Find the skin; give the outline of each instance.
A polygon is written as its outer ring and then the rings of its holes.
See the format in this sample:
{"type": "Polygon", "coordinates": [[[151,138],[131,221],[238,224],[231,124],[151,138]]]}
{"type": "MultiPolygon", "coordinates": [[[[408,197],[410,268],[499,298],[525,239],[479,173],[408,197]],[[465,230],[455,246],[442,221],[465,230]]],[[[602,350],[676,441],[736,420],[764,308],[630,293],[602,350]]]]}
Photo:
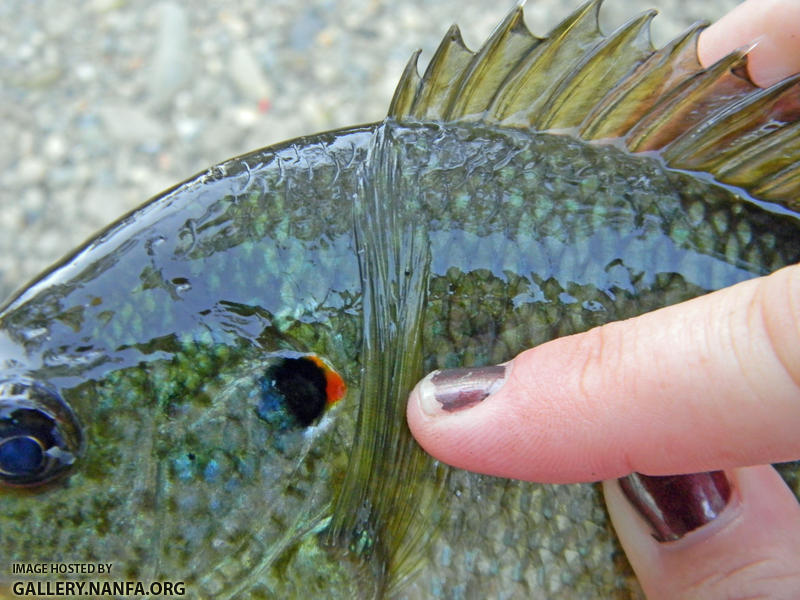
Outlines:
{"type": "MultiPolygon", "coordinates": [[[[434,457],[459,467],[480,472],[542,482],[604,481],[607,505],[618,534],[648,598],[791,598],[800,588],[800,504],[769,463],[800,459],[800,287],[800,264],[675,306],[550,342],[523,352],[508,363],[506,382],[479,405],[447,414],[414,389],[408,403],[408,421],[415,438],[434,457]],[[633,471],[654,475],[705,471],[724,468],[734,490],[730,502],[717,518],[672,543],[657,543],[645,522],[623,496],[615,479],[633,471]]],[[[706,66],[737,47],[754,45],[749,58],[750,77],[763,87],[800,71],[800,3],[795,0],[748,0],[703,33],[698,44],[699,60],[706,66]]]]}

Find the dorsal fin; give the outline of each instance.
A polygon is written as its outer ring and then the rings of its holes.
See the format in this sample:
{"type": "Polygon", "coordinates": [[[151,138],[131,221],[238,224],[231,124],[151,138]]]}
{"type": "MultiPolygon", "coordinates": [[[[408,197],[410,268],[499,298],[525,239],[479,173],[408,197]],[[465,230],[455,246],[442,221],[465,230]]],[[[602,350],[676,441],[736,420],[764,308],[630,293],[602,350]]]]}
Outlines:
{"type": "Polygon", "coordinates": [[[708,172],[724,183],[742,187],[760,199],[776,202],[798,211],[800,205],[800,76],[792,77],[762,91],[748,78],[746,50],[738,50],[705,69],[699,64],[696,54],[697,37],[706,24],[699,23],[661,49],[652,48],[648,24],[656,13],[652,10],[630,20],[608,36],[599,30],[598,13],[603,0],[590,0],[552,30],[545,38],[536,38],[525,26],[521,7],[515,7],[476,53],[465,47],[457,27],[450,29],[422,78],[417,73],[418,52],[412,57],[397,88],[388,116],[400,121],[481,121],[487,124],[540,131],[569,129],[585,140],[620,139],[631,152],[658,151],[671,167],[708,172]]]}

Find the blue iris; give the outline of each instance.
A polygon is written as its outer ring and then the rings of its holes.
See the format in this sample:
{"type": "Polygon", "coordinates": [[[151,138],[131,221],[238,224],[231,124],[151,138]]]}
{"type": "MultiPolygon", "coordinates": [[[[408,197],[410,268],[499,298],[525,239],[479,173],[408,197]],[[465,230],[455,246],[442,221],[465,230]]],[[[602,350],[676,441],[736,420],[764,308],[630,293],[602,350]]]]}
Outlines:
{"type": "Polygon", "coordinates": [[[0,445],[0,471],[13,475],[31,475],[36,473],[41,467],[44,457],[43,451],[41,445],[35,440],[26,436],[19,436],[8,439],[0,445]]]}

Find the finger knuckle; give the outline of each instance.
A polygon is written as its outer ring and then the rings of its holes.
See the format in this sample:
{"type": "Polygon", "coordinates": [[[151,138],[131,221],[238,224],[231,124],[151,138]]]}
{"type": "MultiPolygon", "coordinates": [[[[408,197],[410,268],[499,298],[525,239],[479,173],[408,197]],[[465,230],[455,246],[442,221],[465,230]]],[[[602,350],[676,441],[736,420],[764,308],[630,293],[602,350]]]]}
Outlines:
{"type": "MultiPolygon", "coordinates": [[[[611,323],[589,330],[582,338],[582,354],[584,358],[579,375],[579,387],[581,395],[586,399],[592,399],[601,396],[598,392],[607,386],[605,379],[610,372],[621,376],[624,372],[620,367],[622,361],[620,338],[616,331],[617,323],[611,323]]],[[[617,380],[616,385],[622,383],[617,380]]]]}
{"type": "Polygon", "coordinates": [[[675,596],[683,598],[727,598],[733,600],[756,599],[795,598],[794,594],[800,589],[800,571],[786,562],[785,557],[773,556],[755,558],[750,557],[740,562],[735,562],[726,569],[719,568],[710,573],[706,573],[689,583],[681,594],[675,596]]]}
{"type": "Polygon", "coordinates": [[[799,394],[800,392],[800,323],[800,264],[777,272],[764,280],[759,293],[754,299],[758,306],[770,351],[776,361],[793,382],[799,394]]]}

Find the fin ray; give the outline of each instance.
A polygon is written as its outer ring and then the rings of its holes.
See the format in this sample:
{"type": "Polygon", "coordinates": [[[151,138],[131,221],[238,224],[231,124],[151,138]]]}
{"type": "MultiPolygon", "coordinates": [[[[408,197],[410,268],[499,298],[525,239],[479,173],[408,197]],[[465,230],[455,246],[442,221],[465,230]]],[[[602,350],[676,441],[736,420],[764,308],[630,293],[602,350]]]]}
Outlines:
{"type": "Polygon", "coordinates": [[[363,293],[364,326],[361,361],[363,368],[356,429],[347,469],[334,506],[328,537],[334,546],[348,548],[369,568],[384,590],[389,590],[421,567],[419,547],[424,546],[433,533],[431,525],[438,499],[444,488],[446,471],[421,450],[411,435],[405,420],[405,400],[416,382],[423,377],[422,332],[427,283],[429,279],[431,256],[427,230],[418,224],[420,184],[415,175],[403,172],[405,144],[392,138],[392,128],[385,125],[377,129],[364,165],[365,173],[360,179],[362,190],[353,206],[353,221],[363,293]]]}
{"type": "Polygon", "coordinates": [[[451,97],[455,91],[464,69],[473,57],[473,53],[467,49],[463,41],[459,28],[455,24],[450,29],[435,53],[419,85],[419,91],[412,105],[411,114],[421,119],[435,119],[444,114],[451,97]]]}
{"type": "Polygon", "coordinates": [[[491,101],[494,94],[510,71],[543,40],[532,35],[525,25],[521,6],[513,9],[493,33],[475,56],[465,71],[460,87],[452,105],[445,116],[446,119],[453,115],[465,116],[476,115],[483,112],[491,101]]]}
{"type": "Polygon", "coordinates": [[[650,55],[653,49],[649,29],[650,22],[657,13],[653,10],[644,13],[630,21],[587,53],[573,74],[562,82],[559,87],[547,101],[546,108],[536,120],[535,125],[536,129],[566,128],[578,126],[596,103],[598,97],[606,94],[616,83],[650,55]]]}

